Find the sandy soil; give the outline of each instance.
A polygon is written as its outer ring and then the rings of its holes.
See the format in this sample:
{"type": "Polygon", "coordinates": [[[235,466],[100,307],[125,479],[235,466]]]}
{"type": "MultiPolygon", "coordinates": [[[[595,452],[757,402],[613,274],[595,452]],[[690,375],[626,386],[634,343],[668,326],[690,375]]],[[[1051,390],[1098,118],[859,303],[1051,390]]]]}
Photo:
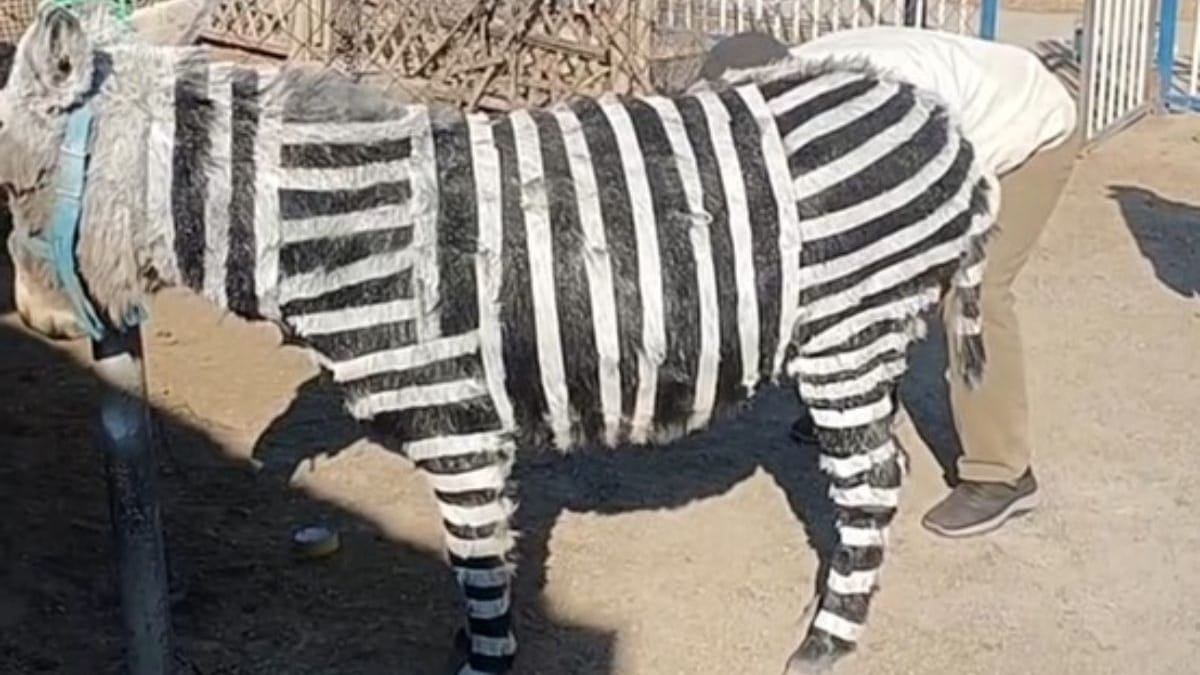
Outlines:
{"type": "MultiPolygon", "coordinates": [[[[915,422],[902,430],[915,463],[864,648],[835,674],[1035,673],[1193,674],[1200,649],[1200,517],[1193,487],[1200,478],[1196,439],[1200,434],[1200,191],[1193,170],[1200,120],[1154,118],[1132,128],[1081,162],[1038,253],[1018,284],[1032,373],[1033,422],[1045,502],[1041,510],[986,539],[947,543],[922,531],[917,519],[946,490],[940,465],[955,452],[946,423],[937,342],[926,343],[903,394],[915,422]]],[[[302,352],[279,345],[275,331],[218,315],[189,297],[161,297],[147,332],[151,386],[163,428],[162,477],[178,645],[193,674],[436,674],[442,670],[458,615],[453,583],[439,556],[437,520],[426,487],[405,463],[360,440],[302,352]],[[288,554],[288,531],[311,521],[339,526],[345,548],[324,561],[298,561],[288,554]]],[[[519,469],[524,487],[525,564],[521,579],[522,673],[579,675],[776,674],[798,636],[800,615],[812,591],[817,560],[800,517],[818,524],[824,502],[811,455],[792,446],[785,433],[793,414],[788,396],[775,391],[738,422],[725,424],[711,436],[660,451],[526,460],[519,469]]],[[[51,346],[26,334],[4,304],[0,348],[0,673],[114,674],[121,663],[101,460],[90,442],[96,386],[88,374],[85,343],[51,346]]]]}

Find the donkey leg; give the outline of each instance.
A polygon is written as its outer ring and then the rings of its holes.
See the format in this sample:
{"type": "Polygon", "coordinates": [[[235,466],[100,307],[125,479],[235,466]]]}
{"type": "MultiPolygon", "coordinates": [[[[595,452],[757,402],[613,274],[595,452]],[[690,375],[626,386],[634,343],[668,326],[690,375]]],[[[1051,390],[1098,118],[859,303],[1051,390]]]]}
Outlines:
{"type": "Polygon", "coordinates": [[[467,621],[468,659],[458,675],[495,675],[509,672],[516,650],[516,641],[512,631],[511,584],[514,567],[510,559],[514,543],[510,523],[513,506],[508,494],[508,481],[513,459],[513,447],[506,441],[481,447],[447,438],[410,445],[408,451],[432,488],[441,514],[449,561],[464,597],[467,621]]]}
{"type": "Polygon", "coordinates": [[[895,382],[878,382],[868,392],[836,401],[816,399],[810,402],[822,451],[820,466],[830,476],[830,496],[833,502],[837,540],[828,565],[817,610],[801,644],[789,660],[786,675],[797,675],[821,671],[854,649],[865,627],[871,598],[875,591],[884,553],[886,532],[895,514],[905,465],[903,453],[892,434],[892,420],[896,411],[891,395],[895,382]]]}

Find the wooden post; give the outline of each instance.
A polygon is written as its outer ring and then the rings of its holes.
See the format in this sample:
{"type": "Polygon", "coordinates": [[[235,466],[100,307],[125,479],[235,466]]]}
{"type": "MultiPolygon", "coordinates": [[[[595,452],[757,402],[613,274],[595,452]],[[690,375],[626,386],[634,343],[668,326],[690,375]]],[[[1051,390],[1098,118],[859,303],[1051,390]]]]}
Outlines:
{"type": "Polygon", "coordinates": [[[156,482],[157,472],[150,429],[140,331],[135,328],[123,334],[113,333],[92,345],[96,373],[104,386],[100,412],[100,445],[104,454],[122,619],[127,648],[128,675],[171,675],[173,662],[171,626],[169,613],[166,566],[156,482]]]}

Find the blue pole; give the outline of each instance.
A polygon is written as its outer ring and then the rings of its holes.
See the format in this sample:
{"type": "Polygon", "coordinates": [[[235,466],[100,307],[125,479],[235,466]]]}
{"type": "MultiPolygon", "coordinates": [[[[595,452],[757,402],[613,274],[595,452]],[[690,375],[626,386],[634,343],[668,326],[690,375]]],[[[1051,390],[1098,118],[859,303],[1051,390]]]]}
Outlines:
{"type": "Polygon", "coordinates": [[[994,40],[997,32],[999,0],[983,0],[981,5],[980,26],[980,37],[987,40],[994,40]]]}
{"type": "Polygon", "coordinates": [[[1161,106],[1165,107],[1172,90],[1178,9],[1178,0],[1161,0],[1159,16],[1159,31],[1157,48],[1156,65],[1159,81],[1158,99],[1161,106]]]}

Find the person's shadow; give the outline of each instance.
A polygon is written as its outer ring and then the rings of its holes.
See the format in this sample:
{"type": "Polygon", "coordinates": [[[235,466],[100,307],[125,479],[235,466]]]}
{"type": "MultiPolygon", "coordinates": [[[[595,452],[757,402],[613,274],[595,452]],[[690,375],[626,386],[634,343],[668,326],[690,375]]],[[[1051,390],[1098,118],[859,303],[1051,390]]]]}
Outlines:
{"type": "Polygon", "coordinates": [[[1157,278],[1171,290],[1187,298],[1200,297],[1200,207],[1166,198],[1146,188],[1128,185],[1109,185],[1109,197],[1117,201],[1125,221],[1141,253],[1152,265],[1157,278]]]}

